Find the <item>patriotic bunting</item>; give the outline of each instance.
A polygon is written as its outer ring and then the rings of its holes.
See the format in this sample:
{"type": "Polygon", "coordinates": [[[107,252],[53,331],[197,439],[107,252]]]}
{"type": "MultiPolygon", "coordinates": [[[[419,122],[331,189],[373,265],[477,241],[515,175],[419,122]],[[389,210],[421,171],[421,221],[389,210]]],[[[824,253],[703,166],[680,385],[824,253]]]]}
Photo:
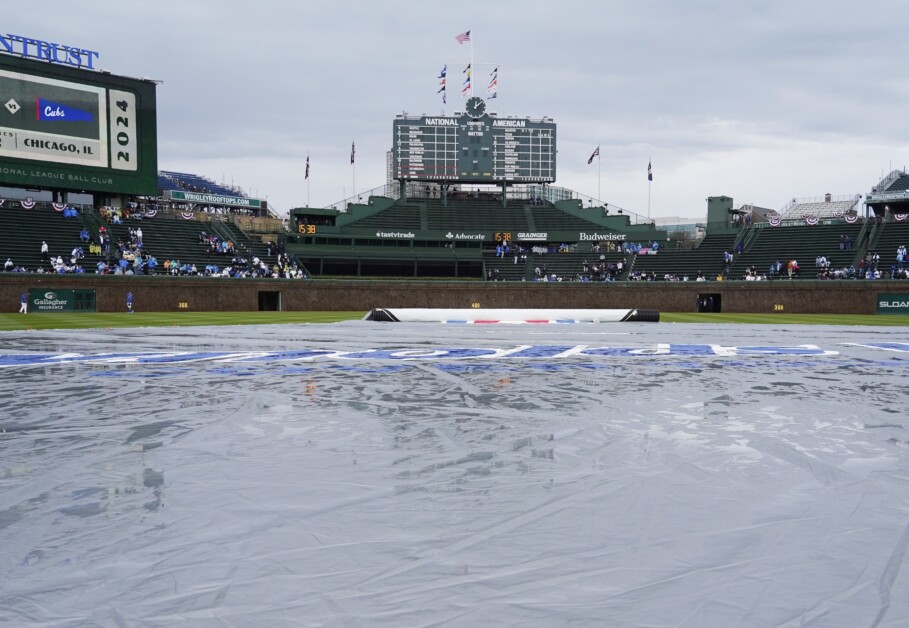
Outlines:
{"type": "Polygon", "coordinates": [[[52,203],[52,207],[55,211],[60,212],[61,212],[66,208],[66,204],[62,203],[52,203]]]}
{"type": "Polygon", "coordinates": [[[21,200],[20,203],[21,207],[25,209],[32,209],[36,206],[36,202],[32,200],[21,200]]]}
{"type": "Polygon", "coordinates": [[[193,212],[181,212],[181,217],[185,220],[192,220],[194,215],[193,212]]]}

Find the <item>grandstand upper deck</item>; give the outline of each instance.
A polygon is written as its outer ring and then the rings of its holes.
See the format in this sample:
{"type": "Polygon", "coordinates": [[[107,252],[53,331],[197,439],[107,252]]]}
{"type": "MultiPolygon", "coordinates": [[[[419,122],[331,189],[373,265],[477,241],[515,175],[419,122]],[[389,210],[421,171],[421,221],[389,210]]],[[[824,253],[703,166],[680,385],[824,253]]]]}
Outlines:
{"type": "Polygon", "coordinates": [[[219,184],[209,178],[194,174],[163,170],[158,172],[158,186],[161,191],[168,189],[232,196],[245,196],[244,192],[238,187],[219,184]]]}

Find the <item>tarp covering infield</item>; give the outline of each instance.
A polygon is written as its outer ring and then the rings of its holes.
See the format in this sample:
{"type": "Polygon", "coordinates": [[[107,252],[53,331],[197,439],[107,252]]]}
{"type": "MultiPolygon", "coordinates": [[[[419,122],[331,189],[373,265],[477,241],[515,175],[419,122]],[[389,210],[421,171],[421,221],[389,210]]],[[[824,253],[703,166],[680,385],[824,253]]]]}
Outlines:
{"type": "Polygon", "coordinates": [[[0,442],[0,626],[557,626],[900,626],[909,624],[909,434],[907,423],[909,328],[650,324],[474,326],[356,321],[327,325],[12,332],[0,335],[0,388],[4,401],[0,442]]]}

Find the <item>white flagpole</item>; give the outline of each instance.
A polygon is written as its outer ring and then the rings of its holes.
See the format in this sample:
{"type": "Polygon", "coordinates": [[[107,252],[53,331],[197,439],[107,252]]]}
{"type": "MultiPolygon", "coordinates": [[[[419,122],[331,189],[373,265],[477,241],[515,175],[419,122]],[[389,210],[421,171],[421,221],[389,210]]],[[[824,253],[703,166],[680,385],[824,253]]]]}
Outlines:
{"type": "Polygon", "coordinates": [[[472,79],[472,74],[475,69],[473,66],[474,65],[473,42],[473,35],[471,32],[470,43],[470,79],[470,93],[472,97],[474,94],[474,82],[472,79]]]}

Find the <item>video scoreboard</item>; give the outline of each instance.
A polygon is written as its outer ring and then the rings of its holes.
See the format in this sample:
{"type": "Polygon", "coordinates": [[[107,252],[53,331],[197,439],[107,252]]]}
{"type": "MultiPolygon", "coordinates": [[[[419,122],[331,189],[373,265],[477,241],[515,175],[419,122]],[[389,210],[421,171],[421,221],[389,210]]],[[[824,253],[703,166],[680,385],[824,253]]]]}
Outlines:
{"type": "Polygon", "coordinates": [[[157,184],[156,94],[154,82],[0,54],[0,185],[118,194],[155,195],[157,184]]]}
{"type": "Polygon", "coordinates": [[[508,118],[486,115],[475,117],[466,114],[457,117],[434,116],[409,117],[405,115],[398,116],[393,122],[393,173],[396,180],[433,181],[457,181],[485,183],[543,183],[556,181],[556,124],[548,119],[508,118]]]}

